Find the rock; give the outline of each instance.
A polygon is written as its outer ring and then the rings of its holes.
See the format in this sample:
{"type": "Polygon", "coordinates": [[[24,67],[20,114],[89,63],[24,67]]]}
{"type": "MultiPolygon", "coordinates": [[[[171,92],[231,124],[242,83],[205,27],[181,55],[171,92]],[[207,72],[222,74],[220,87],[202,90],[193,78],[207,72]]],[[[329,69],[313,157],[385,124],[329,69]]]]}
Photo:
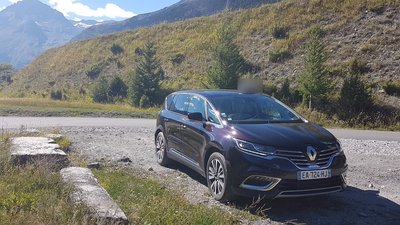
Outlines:
{"type": "Polygon", "coordinates": [[[41,162],[50,167],[58,170],[68,165],[69,162],[66,153],[60,149],[60,146],[52,139],[44,137],[18,137],[11,140],[11,162],[15,165],[24,165],[28,163],[41,162]]]}
{"type": "Polygon", "coordinates": [[[369,188],[373,188],[374,186],[371,182],[368,186],[369,188]]]}
{"type": "Polygon", "coordinates": [[[149,170],[147,171],[153,171],[155,170],[151,167],[147,169],[149,170]]]}
{"type": "Polygon", "coordinates": [[[94,162],[89,164],[88,163],[87,168],[92,169],[100,169],[101,168],[101,164],[98,162],[94,162]]]}
{"type": "Polygon", "coordinates": [[[130,162],[128,163],[132,162],[130,158],[126,157],[124,157],[120,159],[119,158],[118,162],[130,162]]]}
{"type": "Polygon", "coordinates": [[[89,211],[93,216],[95,221],[91,221],[91,223],[96,224],[121,224],[123,225],[128,224],[128,220],[125,214],[109,195],[105,189],[101,187],[92,173],[90,169],[77,167],[71,167],[60,170],[62,171],[60,172],[64,182],[74,187],[74,190],[70,198],[76,203],[84,203],[88,207],[89,211]]]}

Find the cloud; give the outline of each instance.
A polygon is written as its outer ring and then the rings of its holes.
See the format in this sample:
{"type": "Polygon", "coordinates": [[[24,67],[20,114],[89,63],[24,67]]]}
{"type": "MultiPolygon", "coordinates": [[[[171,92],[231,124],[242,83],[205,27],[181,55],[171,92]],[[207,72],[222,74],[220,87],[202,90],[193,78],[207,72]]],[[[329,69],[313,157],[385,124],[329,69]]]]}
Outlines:
{"type": "Polygon", "coordinates": [[[23,1],[21,0],[9,0],[9,2],[14,4],[15,3],[20,2],[18,1],[23,1]]]}
{"type": "MultiPolygon", "coordinates": [[[[105,17],[113,19],[120,18],[129,18],[135,16],[134,12],[127,11],[121,8],[117,5],[112,3],[108,3],[102,8],[94,9],[82,3],[77,0],[49,0],[49,4],[62,13],[67,17],[69,17],[71,13],[80,16],[86,17],[103,18],[105,17]]],[[[17,1],[13,0],[11,1],[17,1]]]]}

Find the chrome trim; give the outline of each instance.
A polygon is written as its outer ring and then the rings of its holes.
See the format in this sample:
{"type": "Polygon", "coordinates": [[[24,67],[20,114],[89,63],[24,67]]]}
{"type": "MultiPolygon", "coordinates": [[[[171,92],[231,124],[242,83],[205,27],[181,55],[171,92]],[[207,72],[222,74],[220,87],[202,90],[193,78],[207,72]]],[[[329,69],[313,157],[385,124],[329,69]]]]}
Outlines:
{"type": "Polygon", "coordinates": [[[279,178],[272,177],[260,175],[252,175],[248,177],[240,184],[241,189],[242,188],[251,190],[262,191],[269,191],[276,187],[280,182],[283,179],[279,178]],[[273,180],[269,185],[265,186],[261,186],[251,185],[245,184],[247,180],[248,180],[254,177],[263,177],[268,178],[273,180]]]}
{"type": "Polygon", "coordinates": [[[331,187],[314,189],[293,190],[287,191],[283,191],[278,194],[275,198],[286,198],[297,197],[314,196],[327,194],[339,192],[343,190],[343,187],[341,186],[335,186],[331,187]],[[302,192],[309,192],[311,191],[321,191],[323,192],[313,193],[302,194],[290,195],[285,195],[285,193],[302,192]],[[326,190],[328,191],[323,191],[326,190]]]}
{"type": "Polygon", "coordinates": [[[175,149],[171,148],[169,151],[174,154],[192,164],[198,167],[199,167],[200,164],[196,162],[188,157],[179,152],[175,149]]]}

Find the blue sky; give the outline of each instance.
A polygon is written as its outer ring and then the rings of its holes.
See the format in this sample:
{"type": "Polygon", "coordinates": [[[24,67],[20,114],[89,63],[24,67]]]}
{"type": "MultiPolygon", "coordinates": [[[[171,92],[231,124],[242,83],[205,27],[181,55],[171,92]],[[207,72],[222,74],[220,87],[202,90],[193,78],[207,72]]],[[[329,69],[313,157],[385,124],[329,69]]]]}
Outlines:
{"type": "MultiPolygon", "coordinates": [[[[133,16],[139,14],[155,11],[178,2],[180,0],[108,0],[40,0],[61,12],[69,19],[85,19],[108,20],[110,19],[115,20],[122,20],[133,16]]],[[[5,7],[18,1],[19,0],[0,0],[0,10],[4,9],[5,7]]]]}

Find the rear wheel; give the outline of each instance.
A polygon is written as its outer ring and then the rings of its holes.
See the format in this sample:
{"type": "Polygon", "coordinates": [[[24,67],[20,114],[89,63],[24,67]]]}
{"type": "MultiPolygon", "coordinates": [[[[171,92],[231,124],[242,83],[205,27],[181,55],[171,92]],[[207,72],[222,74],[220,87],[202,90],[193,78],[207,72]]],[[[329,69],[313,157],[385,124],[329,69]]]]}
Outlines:
{"type": "Polygon", "coordinates": [[[207,167],[206,176],[208,185],[210,192],[215,199],[221,202],[225,202],[233,200],[234,196],[231,191],[230,181],[225,159],[223,155],[217,152],[212,154],[209,158],[207,163],[207,167]]]}
{"type": "Polygon", "coordinates": [[[170,161],[168,157],[166,152],[167,146],[166,140],[164,135],[163,132],[159,132],[156,137],[155,143],[156,147],[156,153],[157,161],[160,165],[165,166],[169,163],[170,163],[170,161]]]}

